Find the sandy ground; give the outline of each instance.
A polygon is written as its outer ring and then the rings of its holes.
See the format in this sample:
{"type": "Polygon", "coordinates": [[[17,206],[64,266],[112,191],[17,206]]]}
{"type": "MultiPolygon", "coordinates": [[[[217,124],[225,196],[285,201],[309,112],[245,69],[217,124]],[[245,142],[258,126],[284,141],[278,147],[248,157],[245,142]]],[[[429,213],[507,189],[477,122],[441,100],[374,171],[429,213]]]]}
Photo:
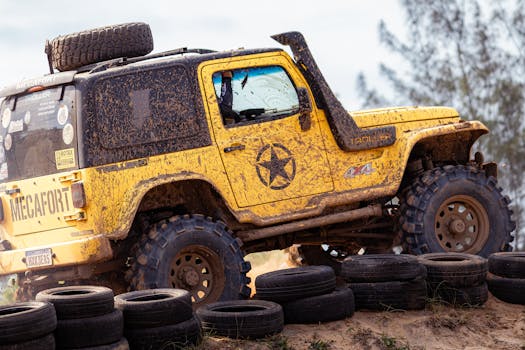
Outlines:
{"type": "MultiPolygon", "coordinates": [[[[425,349],[429,350],[484,349],[525,350],[525,306],[508,304],[490,296],[489,300],[483,307],[471,309],[457,309],[437,304],[431,304],[423,311],[373,312],[356,312],[353,317],[344,320],[315,325],[286,325],[282,334],[258,341],[232,340],[224,338],[206,336],[199,349],[217,350],[221,349],[242,350],[276,349],[287,350],[346,350],[361,349],[412,350],[425,349]]],[[[253,267],[251,272],[252,284],[258,274],[279,269],[291,267],[286,254],[277,251],[247,256],[253,267]]]]}

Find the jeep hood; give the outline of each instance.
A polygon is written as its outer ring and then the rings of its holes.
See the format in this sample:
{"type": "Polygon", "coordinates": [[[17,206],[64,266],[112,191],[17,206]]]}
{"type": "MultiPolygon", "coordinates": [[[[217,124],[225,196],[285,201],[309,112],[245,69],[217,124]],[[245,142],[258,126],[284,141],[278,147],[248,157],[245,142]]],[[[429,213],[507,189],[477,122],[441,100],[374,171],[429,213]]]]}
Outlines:
{"type": "Polygon", "coordinates": [[[456,122],[460,120],[459,114],[456,109],[447,107],[419,107],[395,107],[376,109],[357,111],[350,112],[350,114],[354,119],[357,125],[362,128],[405,123],[425,120],[440,119],[450,119],[451,122],[456,122]]]}

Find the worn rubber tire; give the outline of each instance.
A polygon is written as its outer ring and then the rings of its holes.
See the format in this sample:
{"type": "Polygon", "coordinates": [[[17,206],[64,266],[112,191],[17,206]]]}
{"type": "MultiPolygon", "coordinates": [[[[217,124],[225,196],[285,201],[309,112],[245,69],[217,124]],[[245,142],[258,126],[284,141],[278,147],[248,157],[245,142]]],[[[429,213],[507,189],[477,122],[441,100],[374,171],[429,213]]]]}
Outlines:
{"type": "MultiPolygon", "coordinates": [[[[215,222],[201,215],[180,217],[176,216],[153,225],[150,231],[141,241],[136,254],[136,258],[127,276],[132,290],[163,288],[180,288],[189,290],[194,299],[194,308],[206,303],[222,300],[231,300],[244,299],[250,296],[252,290],[247,286],[250,281],[246,274],[251,268],[250,262],[244,261],[244,255],[239,246],[243,243],[238,239],[233,238],[232,234],[222,222],[215,222]],[[224,276],[224,284],[210,291],[211,292],[197,301],[199,284],[192,289],[181,281],[175,280],[177,283],[170,282],[173,262],[180,252],[184,252],[187,247],[195,247],[205,250],[211,254],[208,259],[216,259],[221,266],[210,265],[210,269],[214,269],[224,276]]],[[[210,282],[213,289],[213,284],[221,281],[214,280],[210,282]]],[[[173,276],[178,276],[178,272],[173,272],[173,276]]]]}
{"type": "Polygon", "coordinates": [[[52,304],[45,302],[36,302],[24,302],[0,306],[0,344],[7,344],[20,343],[29,341],[46,336],[54,331],[57,325],[57,320],[55,311],[52,304]]]}
{"type": "Polygon", "coordinates": [[[449,287],[465,287],[478,286],[485,282],[488,266],[486,258],[475,255],[460,253],[430,253],[418,256],[419,262],[425,266],[427,270],[427,281],[435,285],[443,285],[449,287]]]}
{"type": "Polygon", "coordinates": [[[489,273],[488,272],[487,278],[487,282],[489,290],[495,297],[503,301],[508,303],[525,305],[525,279],[510,278],[502,277],[489,273]]]}
{"type": "Polygon", "coordinates": [[[191,296],[188,291],[180,289],[174,289],[163,288],[159,289],[154,289],[129,292],[115,296],[115,307],[123,312],[124,320],[125,329],[160,327],[166,325],[174,324],[186,321],[193,316],[193,312],[191,300],[191,296]]]}
{"type": "Polygon", "coordinates": [[[231,301],[219,302],[205,305],[197,309],[196,313],[201,322],[201,325],[204,331],[215,335],[233,338],[242,338],[257,339],[281,332],[284,324],[284,316],[282,308],[279,304],[270,301],[258,300],[243,300],[239,301],[231,301]]]}
{"type": "Polygon", "coordinates": [[[411,281],[395,281],[383,282],[361,283],[349,283],[348,285],[354,293],[356,310],[364,309],[373,310],[389,310],[393,309],[410,310],[416,310],[425,308],[427,297],[427,291],[425,279],[419,278],[411,281]]]}
{"type": "Polygon", "coordinates": [[[55,350],[55,340],[54,335],[51,333],[46,336],[27,341],[13,344],[0,344],[0,350],[55,350]]]}
{"type": "Polygon", "coordinates": [[[114,294],[112,290],[106,287],[98,286],[69,286],[65,287],[60,287],[44,290],[38,293],[35,298],[38,301],[46,301],[52,303],[56,311],[58,320],[69,319],[73,319],[100,316],[112,312],[114,308],[114,294]]]}
{"type": "Polygon", "coordinates": [[[91,347],[115,343],[119,341],[123,336],[123,316],[121,310],[115,310],[112,312],[104,315],[86,318],[59,320],[57,326],[55,333],[57,348],[74,348],[91,347]]]}
{"type": "Polygon", "coordinates": [[[83,31],[57,37],[50,41],[50,46],[52,54],[52,61],[53,67],[61,71],[73,70],[80,67],[94,63],[121,57],[134,57],[146,55],[153,50],[153,39],[149,25],[141,22],[118,24],[83,31]]]}
{"type": "Polygon", "coordinates": [[[460,307],[474,307],[483,305],[488,299],[488,290],[487,283],[483,282],[482,284],[468,287],[452,287],[440,286],[436,289],[430,289],[429,297],[432,299],[437,298],[449,305],[460,307]]]}
{"type": "Polygon", "coordinates": [[[511,233],[515,228],[515,224],[511,219],[510,201],[508,197],[502,195],[502,190],[497,184],[497,180],[492,176],[487,177],[485,172],[470,166],[450,166],[438,167],[427,171],[414,181],[411,186],[401,192],[399,212],[399,225],[404,241],[405,248],[411,253],[418,254],[437,252],[453,251],[479,255],[486,257],[495,252],[512,250],[509,243],[513,240],[511,233]],[[484,210],[488,219],[488,238],[484,244],[480,240],[478,249],[476,241],[466,250],[456,250],[452,248],[443,249],[435,232],[437,210],[450,198],[457,195],[466,196],[475,200],[484,210]]]}
{"type": "Polygon", "coordinates": [[[410,255],[376,254],[374,255],[353,255],[346,258],[342,263],[341,276],[348,282],[375,282],[398,281],[411,280],[418,277],[425,277],[425,270],[418,261],[417,257],[410,255]]]}
{"type": "Polygon", "coordinates": [[[502,252],[496,253],[490,255],[488,259],[488,268],[491,273],[502,277],[511,278],[525,279],[525,252],[502,252]]]}
{"type": "Polygon", "coordinates": [[[352,316],[355,310],[355,305],[354,296],[352,290],[344,285],[336,288],[332,293],[300,299],[282,304],[285,320],[285,324],[303,324],[325,322],[340,320],[352,316]]]}
{"type": "Polygon", "coordinates": [[[333,269],[327,266],[304,266],[295,268],[285,269],[270,272],[262,274],[256,277],[255,284],[258,299],[282,303],[303,298],[330,293],[336,288],[336,278],[333,269]]]}
{"type": "Polygon", "coordinates": [[[130,348],[129,344],[126,338],[121,338],[119,341],[114,343],[102,345],[91,347],[85,347],[74,349],[77,350],[129,350],[130,348]]]}
{"type": "Polygon", "coordinates": [[[162,349],[166,350],[186,348],[192,345],[197,345],[201,340],[201,330],[199,322],[195,316],[187,320],[177,324],[151,328],[133,329],[125,329],[125,336],[129,343],[130,349],[137,350],[162,349]]]}

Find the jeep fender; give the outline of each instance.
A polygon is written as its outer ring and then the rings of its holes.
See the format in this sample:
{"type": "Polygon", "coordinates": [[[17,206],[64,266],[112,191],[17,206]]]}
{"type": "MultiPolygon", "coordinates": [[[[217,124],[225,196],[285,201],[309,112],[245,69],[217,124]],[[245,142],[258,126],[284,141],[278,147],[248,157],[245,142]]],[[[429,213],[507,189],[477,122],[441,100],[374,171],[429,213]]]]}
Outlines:
{"type": "Polygon", "coordinates": [[[230,214],[234,212],[228,202],[225,195],[207,178],[199,174],[188,172],[159,176],[153,179],[144,180],[140,182],[126,193],[123,200],[127,205],[123,206],[119,214],[119,220],[122,224],[118,229],[108,234],[107,238],[118,240],[125,239],[129,232],[136,216],[143,201],[149,192],[159,187],[172,184],[176,186],[182,182],[202,182],[201,186],[207,186],[217,193],[220,199],[227,209],[230,214]]]}
{"type": "Polygon", "coordinates": [[[488,133],[488,128],[482,123],[478,121],[461,121],[461,122],[414,130],[405,132],[405,137],[397,141],[406,143],[405,147],[400,145],[400,159],[404,160],[405,168],[405,176],[407,172],[407,166],[410,160],[424,157],[425,156],[430,156],[433,162],[448,162],[452,161],[457,163],[464,164],[468,162],[470,158],[470,152],[473,145],[477,140],[481,136],[488,133]]]}

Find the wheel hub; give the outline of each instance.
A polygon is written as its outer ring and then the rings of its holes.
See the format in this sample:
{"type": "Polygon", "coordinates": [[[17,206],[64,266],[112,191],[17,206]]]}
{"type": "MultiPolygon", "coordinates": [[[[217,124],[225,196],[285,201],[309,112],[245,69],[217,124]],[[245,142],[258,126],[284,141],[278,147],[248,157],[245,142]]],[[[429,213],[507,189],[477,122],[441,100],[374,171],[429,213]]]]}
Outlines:
{"type": "Polygon", "coordinates": [[[489,234],[489,220],[487,212],[480,202],[468,195],[456,195],[443,202],[436,213],[435,222],[435,234],[438,242],[445,251],[471,253],[476,253],[480,251],[488,240],[489,234]]]}
{"type": "Polygon", "coordinates": [[[466,229],[466,224],[463,220],[459,219],[455,219],[450,222],[449,227],[450,232],[454,235],[459,235],[464,233],[466,229]]]}
{"type": "Polygon", "coordinates": [[[169,285],[173,288],[182,288],[187,290],[191,293],[193,304],[197,307],[209,300],[216,301],[221,294],[225,284],[225,278],[221,260],[218,254],[204,246],[197,245],[193,245],[185,248],[178,253],[172,261],[170,270],[169,281],[169,285]]]}
{"type": "Polygon", "coordinates": [[[185,285],[186,284],[189,287],[194,287],[198,285],[199,283],[200,278],[198,273],[196,272],[194,268],[189,267],[183,269],[181,279],[185,285]]]}

